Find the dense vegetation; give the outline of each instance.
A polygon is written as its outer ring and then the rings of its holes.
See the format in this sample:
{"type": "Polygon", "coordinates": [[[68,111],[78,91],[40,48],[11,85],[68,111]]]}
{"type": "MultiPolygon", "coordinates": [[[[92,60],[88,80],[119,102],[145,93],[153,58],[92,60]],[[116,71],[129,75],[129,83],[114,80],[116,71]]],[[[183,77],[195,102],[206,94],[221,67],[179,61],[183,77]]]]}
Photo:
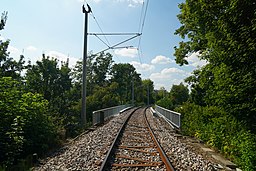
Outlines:
{"type": "Polygon", "coordinates": [[[178,84],[180,85],[172,85],[170,92],[169,92],[163,87],[158,90],[157,91],[155,99],[156,99],[156,104],[167,109],[173,110],[176,108],[181,107],[181,105],[189,99],[189,90],[187,86],[186,86],[182,83],[178,84]]]}
{"type": "MultiPolygon", "coordinates": [[[[187,86],[183,84],[173,85],[169,93],[163,87],[155,93],[152,80],[143,80],[131,64],[114,64],[111,54],[89,55],[87,63],[87,118],[89,127],[92,117],[92,111],[102,108],[123,104],[132,103],[132,83],[135,88],[135,101],[138,105],[150,103],[155,103],[163,107],[182,113],[182,130],[184,134],[197,137],[220,151],[235,162],[244,170],[256,170],[256,76],[256,4],[255,0],[217,0],[213,1],[205,0],[186,0],[179,5],[181,11],[178,17],[181,23],[181,27],[177,29],[175,34],[179,35],[184,39],[175,49],[176,63],[183,65],[188,64],[187,57],[193,53],[200,53],[199,58],[206,60],[207,64],[201,68],[194,71],[192,75],[185,80],[191,89],[190,94],[187,86]],[[148,91],[151,96],[147,97],[148,91]]],[[[0,164],[0,170],[6,168],[13,169],[13,165],[22,165],[30,159],[33,153],[41,155],[61,144],[65,138],[74,136],[84,129],[80,123],[81,100],[82,62],[78,61],[74,68],[70,68],[68,60],[60,62],[53,58],[43,55],[41,60],[33,64],[24,61],[22,54],[19,61],[14,60],[7,51],[9,40],[0,42],[0,164]]],[[[6,22],[7,14],[3,13],[0,24],[0,30],[4,29],[6,22]]]]}
{"type": "Polygon", "coordinates": [[[203,140],[212,146],[218,149],[240,165],[243,170],[256,170],[256,121],[256,58],[256,4],[254,0],[219,0],[215,1],[201,0],[187,0],[179,5],[181,12],[178,16],[182,26],[175,32],[184,39],[175,50],[176,62],[181,65],[188,64],[186,59],[189,54],[199,52],[199,58],[207,60],[207,65],[195,71],[186,81],[191,87],[191,95],[189,101],[183,104],[181,108],[176,109],[183,114],[182,120],[184,133],[190,135],[195,136],[203,140]]]}
{"type": "MultiPolygon", "coordinates": [[[[60,145],[66,138],[78,135],[84,128],[80,123],[81,104],[82,70],[82,62],[79,60],[74,68],[69,68],[69,61],[61,61],[43,54],[42,59],[33,64],[28,61],[24,61],[24,56],[21,55],[19,61],[14,60],[7,51],[10,40],[0,42],[0,140],[0,170],[19,170],[19,168],[25,169],[31,166],[32,155],[36,153],[41,156],[60,145]]],[[[87,121],[89,126],[92,119],[92,111],[108,107],[124,104],[132,103],[132,79],[134,84],[135,100],[137,104],[147,104],[147,91],[150,90],[150,103],[154,103],[152,93],[154,88],[152,80],[142,80],[140,76],[132,65],[128,64],[113,64],[112,55],[103,53],[99,55],[89,55],[87,63],[87,121]]],[[[6,22],[7,14],[3,13],[1,19],[0,30],[4,29],[6,22]]]]}

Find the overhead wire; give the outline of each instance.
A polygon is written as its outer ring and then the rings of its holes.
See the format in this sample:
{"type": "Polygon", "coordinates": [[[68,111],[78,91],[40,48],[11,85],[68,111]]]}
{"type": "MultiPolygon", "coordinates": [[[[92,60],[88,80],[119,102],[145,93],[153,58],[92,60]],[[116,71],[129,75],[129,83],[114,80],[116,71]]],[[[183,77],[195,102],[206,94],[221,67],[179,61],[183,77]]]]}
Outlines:
{"type": "MultiPolygon", "coordinates": [[[[143,1],[141,12],[140,16],[139,25],[138,32],[141,33],[143,33],[141,31],[142,23],[143,13],[144,11],[145,1],[143,1]]],[[[140,47],[139,48],[140,44],[140,43],[142,35],[141,35],[138,40],[138,47],[137,45],[138,57],[141,64],[142,64],[141,58],[140,47]]]]}
{"type": "Polygon", "coordinates": [[[149,0],[145,0],[147,1],[146,6],[146,7],[143,20],[142,24],[141,33],[142,33],[144,28],[146,16],[148,8],[149,0]]]}
{"type": "Polygon", "coordinates": [[[142,50],[141,43],[142,35],[144,28],[146,17],[147,12],[148,8],[149,0],[146,0],[146,7],[145,5],[145,1],[143,1],[142,12],[141,10],[140,20],[139,27],[139,31],[141,34],[140,38],[139,36],[138,45],[138,55],[141,65],[142,63],[141,59],[142,57],[142,53],[143,55],[142,50]]]}
{"type": "Polygon", "coordinates": [[[142,23],[141,25],[142,19],[144,8],[144,3],[146,2],[143,1],[141,12],[140,17],[139,23],[139,27],[138,31],[140,34],[141,30],[141,27],[142,23]]]}
{"type": "MultiPolygon", "coordinates": [[[[138,51],[138,55],[140,62],[141,63],[142,63],[141,58],[142,52],[141,43],[142,35],[145,23],[147,11],[148,9],[149,0],[146,0],[146,4],[144,0],[143,2],[142,9],[140,15],[139,26],[138,31],[139,29],[139,33],[135,36],[126,40],[116,44],[112,46],[111,45],[106,36],[107,34],[103,32],[103,31],[96,17],[93,12],[92,10],[91,15],[92,16],[101,32],[101,34],[92,34],[90,35],[95,35],[101,42],[105,44],[108,48],[103,50],[104,51],[98,52],[100,53],[110,49],[110,51],[111,49],[114,55],[115,53],[113,49],[118,48],[117,46],[132,39],[136,37],[139,37],[137,49],[138,51]],[[105,40],[105,41],[101,39],[98,35],[103,35],[105,40]]],[[[120,62],[122,62],[121,61],[118,56],[116,56],[120,62]]],[[[87,4],[86,0],[84,0],[84,5],[85,3],[87,4]]],[[[131,48],[132,46],[127,47],[125,48],[131,48]]],[[[131,34],[133,34],[132,32],[131,34]]]]}
{"type": "MultiPolygon", "coordinates": [[[[111,49],[111,47],[110,43],[107,38],[103,31],[103,30],[100,25],[97,19],[96,18],[96,17],[93,12],[92,10],[91,15],[95,21],[97,25],[101,32],[101,33],[104,37],[105,41],[102,40],[98,35],[94,34],[99,40],[103,43],[110,49],[111,49]]],[[[121,62],[120,58],[118,56],[114,56],[120,61],[121,62]]],[[[112,49],[113,54],[115,54],[113,48],[112,49]]],[[[86,0],[83,1],[87,4],[86,0]]]]}
{"type": "MultiPolygon", "coordinates": [[[[97,54],[101,53],[110,49],[112,49],[121,48],[117,46],[120,45],[133,39],[141,35],[142,34],[136,34],[136,35],[123,41],[113,45],[114,46],[111,46],[97,53],[97,54]]],[[[130,48],[128,47],[127,47],[125,48],[130,48]]]]}
{"type": "Polygon", "coordinates": [[[109,47],[110,45],[110,44],[102,29],[99,24],[99,23],[96,18],[93,12],[91,12],[91,14],[96,23],[100,30],[106,41],[108,45],[109,47]]]}

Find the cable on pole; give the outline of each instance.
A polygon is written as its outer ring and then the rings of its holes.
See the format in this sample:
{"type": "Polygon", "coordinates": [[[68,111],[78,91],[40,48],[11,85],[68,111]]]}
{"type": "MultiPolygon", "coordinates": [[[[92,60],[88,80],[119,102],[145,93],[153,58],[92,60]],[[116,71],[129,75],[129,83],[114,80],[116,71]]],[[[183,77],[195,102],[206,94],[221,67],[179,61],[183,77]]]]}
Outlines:
{"type": "Polygon", "coordinates": [[[92,13],[91,12],[92,16],[100,30],[102,34],[102,36],[103,34],[106,41],[108,44],[109,47],[110,45],[110,44],[106,36],[105,36],[103,31],[99,24],[99,23],[96,18],[93,12],[92,13]]]}
{"type": "Polygon", "coordinates": [[[141,28],[141,34],[143,32],[145,21],[148,7],[149,1],[150,0],[147,0],[146,7],[143,20],[141,28]]]}
{"type": "MultiPolygon", "coordinates": [[[[94,14],[90,8],[91,15],[95,21],[100,30],[101,33],[88,33],[88,35],[93,35],[97,37],[101,42],[107,46],[107,48],[95,54],[96,55],[100,53],[104,52],[108,50],[114,50],[112,49],[122,48],[118,46],[133,39],[137,37],[139,37],[138,48],[137,46],[139,61],[140,59],[140,63],[142,63],[141,60],[141,52],[142,54],[141,45],[141,37],[144,28],[146,16],[147,11],[149,2],[149,0],[147,0],[146,3],[143,0],[142,10],[140,15],[139,28],[139,32],[137,33],[104,33],[101,27],[94,14]],[[125,36],[133,35],[134,36],[111,46],[106,36],[125,36]],[[98,36],[104,36],[105,41],[98,36]]],[[[123,48],[130,48],[134,46],[132,46],[127,46],[123,48]]],[[[89,8],[89,7],[86,1],[87,0],[84,0],[84,3],[86,3],[88,7],[89,8]]]]}
{"type": "MultiPolygon", "coordinates": [[[[147,11],[148,9],[149,0],[145,0],[147,1],[146,4],[145,11],[144,9],[145,1],[143,1],[143,5],[140,18],[140,22],[139,31],[141,34],[142,35],[145,23],[147,11]]],[[[138,42],[138,55],[140,62],[141,63],[142,63],[141,58],[142,53],[141,42],[142,36],[140,36],[138,42]]]]}
{"type": "MultiPolygon", "coordinates": [[[[95,21],[97,25],[101,32],[101,34],[102,36],[103,34],[106,41],[105,43],[99,36],[96,35],[98,34],[94,34],[96,37],[108,47],[110,47],[110,43],[107,38],[106,35],[105,36],[103,32],[103,30],[100,25],[97,19],[96,18],[96,17],[92,11],[91,15],[95,21]]],[[[118,56],[116,56],[119,61],[121,62],[121,61],[118,56]]],[[[114,50],[113,53],[114,55],[114,50]]]]}
{"type": "Polygon", "coordinates": [[[137,33],[139,34],[137,34],[134,36],[125,40],[118,43],[103,50],[95,54],[96,55],[103,52],[108,50],[113,49],[120,45],[133,39],[141,35],[142,34],[137,33]]]}
{"type": "Polygon", "coordinates": [[[96,34],[94,35],[103,43],[108,47],[110,47],[110,45],[109,45],[105,42],[96,34]]]}
{"type": "Polygon", "coordinates": [[[137,35],[141,33],[88,33],[88,35],[99,35],[112,36],[118,36],[123,35],[127,36],[132,35],[137,35]]]}

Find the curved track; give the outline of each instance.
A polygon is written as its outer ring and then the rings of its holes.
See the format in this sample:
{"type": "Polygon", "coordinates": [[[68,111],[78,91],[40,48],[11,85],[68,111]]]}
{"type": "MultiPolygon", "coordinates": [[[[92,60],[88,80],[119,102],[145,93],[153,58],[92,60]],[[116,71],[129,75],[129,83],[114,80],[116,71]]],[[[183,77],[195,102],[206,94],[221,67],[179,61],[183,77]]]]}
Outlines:
{"type": "Polygon", "coordinates": [[[147,119],[146,114],[146,108],[140,108],[133,111],[123,124],[118,133],[108,152],[106,157],[103,162],[100,169],[101,171],[110,170],[163,170],[174,171],[174,170],[170,163],[168,158],[162,149],[160,145],[156,139],[147,119]]]}

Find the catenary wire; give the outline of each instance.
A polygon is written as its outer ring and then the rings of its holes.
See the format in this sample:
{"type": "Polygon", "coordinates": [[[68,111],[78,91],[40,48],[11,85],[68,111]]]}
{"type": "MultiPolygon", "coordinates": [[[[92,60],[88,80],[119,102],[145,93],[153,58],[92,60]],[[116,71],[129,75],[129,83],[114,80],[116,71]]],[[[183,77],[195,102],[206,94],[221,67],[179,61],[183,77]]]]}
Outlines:
{"type": "Polygon", "coordinates": [[[139,28],[141,29],[139,31],[141,34],[140,38],[139,36],[138,45],[138,56],[141,64],[142,62],[141,60],[142,56],[141,58],[142,54],[142,50],[141,43],[142,35],[145,23],[147,11],[148,9],[149,0],[146,0],[146,7],[143,6],[145,6],[145,2],[144,0],[143,5],[140,18],[140,24],[139,28]],[[145,11],[144,9],[145,7],[145,11]]]}
{"type": "MultiPolygon", "coordinates": [[[[95,21],[100,30],[102,35],[103,35],[106,41],[105,43],[99,36],[95,35],[97,38],[109,48],[110,48],[110,43],[107,38],[106,35],[104,35],[103,29],[101,27],[94,14],[92,10],[91,15],[95,21]]],[[[115,55],[114,51],[112,48],[112,52],[115,57],[121,62],[120,58],[119,57],[115,55]]],[[[87,4],[86,0],[83,1],[87,4]]]]}

